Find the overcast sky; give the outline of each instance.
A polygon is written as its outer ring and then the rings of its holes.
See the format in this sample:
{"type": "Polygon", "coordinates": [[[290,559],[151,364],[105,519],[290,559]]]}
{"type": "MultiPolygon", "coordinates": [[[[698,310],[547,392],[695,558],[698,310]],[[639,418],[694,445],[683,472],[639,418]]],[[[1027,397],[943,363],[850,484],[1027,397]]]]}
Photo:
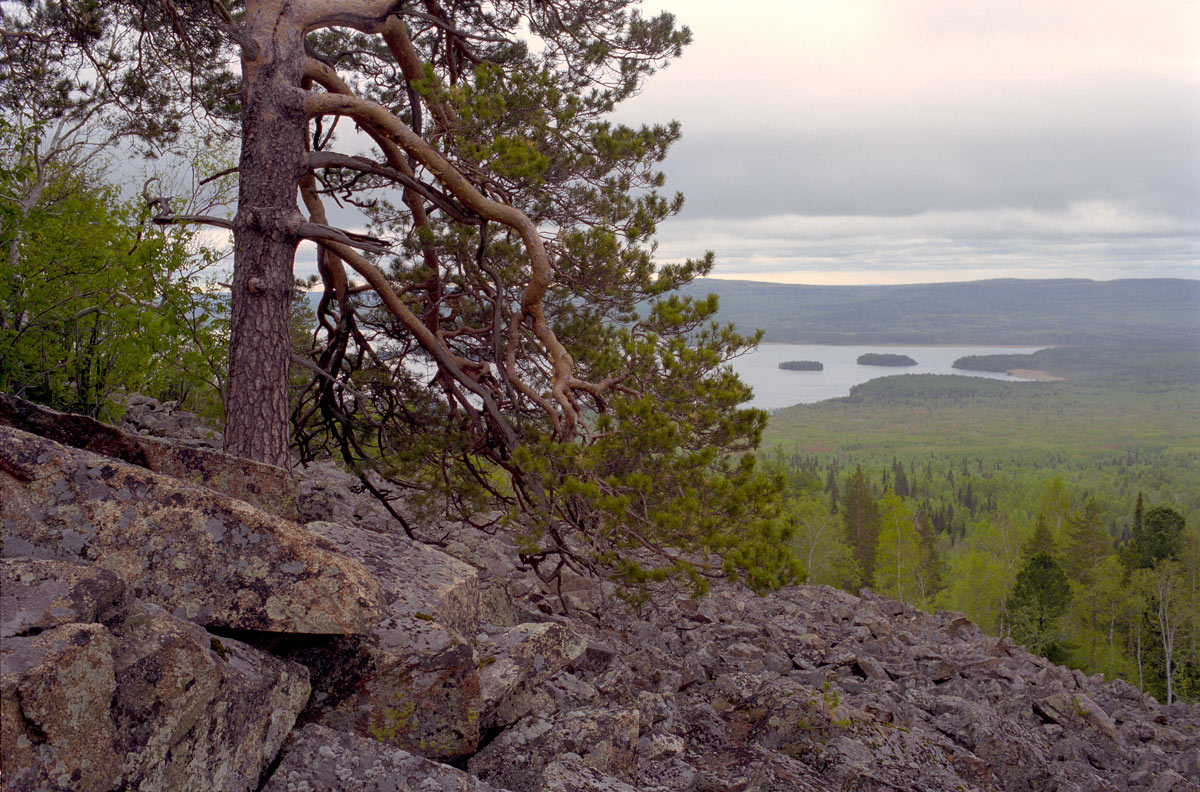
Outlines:
{"type": "Polygon", "coordinates": [[[716,251],[718,277],[821,284],[926,282],[996,277],[1200,277],[1200,4],[1193,0],[750,0],[654,0],[642,6],[649,13],[665,7],[693,30],[695,42],[619,113],[622,121],[682,121],[685,135],[665,163],[669,187],[686,193],[686,209],[661,227],[659,259],[668,260],[716,251]]]}

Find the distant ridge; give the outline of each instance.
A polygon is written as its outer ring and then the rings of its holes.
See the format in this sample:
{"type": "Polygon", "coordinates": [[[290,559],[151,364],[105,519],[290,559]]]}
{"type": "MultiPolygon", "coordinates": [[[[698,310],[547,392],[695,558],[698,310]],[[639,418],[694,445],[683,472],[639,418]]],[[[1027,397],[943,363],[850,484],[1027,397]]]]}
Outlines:
{"type": "Polygon", "coordinates": [[[929,344],[1132,345],[1200,345],[1200,279],[1126,279],[1107,281],[1080,279],[996,279],[964,282],[882,286],[817,286],[714,279],[700,279],[683,290],[691,296],[719,295],[721,321],[734,323],[743,334],[762,328],[767,342],[840,344],[895,343],[929,344]]]}

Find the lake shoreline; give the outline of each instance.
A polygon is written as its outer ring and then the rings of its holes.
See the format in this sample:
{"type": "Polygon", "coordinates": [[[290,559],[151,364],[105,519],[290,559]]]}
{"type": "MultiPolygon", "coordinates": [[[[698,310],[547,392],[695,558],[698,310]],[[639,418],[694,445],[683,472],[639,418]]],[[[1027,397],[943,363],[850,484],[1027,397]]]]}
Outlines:
{"type": "Polygon", "coordinates": [[[864,347],[877,346],[883,348],[972,348],[985,347],[991,349],[1026,349],[1039,350],[1051,348],[1056,348],[1057,345],[997,344],[941,343],[933,343],[927,344],[919,343],[883,342],[876,344],[865,344],[857,342],[850,342],[843,344],[830,343],[808,344],[797,342],[763,341],[758,344],[759,347],[770,346],[818,346],[839,348],[844,347],[864,347]]]}
{"type": "Polygon", "coordinates": [[[805,403],[812,403],[848,396],[854,386],[882,377],[931,374],[975,377],[1017,383],[1038,381],[1042,374],[1022,376],[1007,372],[967,371],[953,368],[953,363],[961,357],[1025,351],[1032,352],[1047,348],[1021,345],[973,345],[951,344],[932,345],[896,344],[812,344],[808,345],[765,343],[731,361],[732,368],[752,390],[754,395],[748,406],[769,410],[805,403]],[[884,366],[860,364],[856,359],[865,354],[901,353],[916,361],[916,365],[884,366]],[[824,370],[800,371],[781,369],[779,364],[791,360],[821,362],[824,370]]]}

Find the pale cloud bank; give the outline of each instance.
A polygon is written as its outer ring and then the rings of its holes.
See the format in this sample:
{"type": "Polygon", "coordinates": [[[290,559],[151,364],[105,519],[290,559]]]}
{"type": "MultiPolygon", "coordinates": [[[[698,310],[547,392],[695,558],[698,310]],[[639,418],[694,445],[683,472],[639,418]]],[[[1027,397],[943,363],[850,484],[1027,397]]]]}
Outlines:
{"type": "Polygon", "coordinates": [[[664,6],[695,31],[695,44],[657,76],[621,115],[630,123],[680,119],[685,135],[665,163],[669,187],[687,194],[685,212],[662,226],[660,254],[669,260],[715,250],[718,276],[819,283],[910,282],[988,277],[1200,277],[1200,4],[1187,0],[977,0],[967,3],[938,0],[761,0],[731,13],[728,3],[705,0],[662,0],[646,10],[664,6]]]}
{"type": "Polygon", "coordinates": [[[658,259],[671,262],[714,250],[720,263],[713,277],[822,284],[905,283],[1004,277],[1082,277],[1100,279],[1132,277],[1194,277],[1200,253],[1200,233],[1176,217],[1146,214],[1107,202],[1080,202],[1060,211],[1039,211],[1023,208],[923,212],[899,216],[845,215],[781,215],[752,218],[720,218],[676,219],[664,225],[659,238],[658,259]]]}

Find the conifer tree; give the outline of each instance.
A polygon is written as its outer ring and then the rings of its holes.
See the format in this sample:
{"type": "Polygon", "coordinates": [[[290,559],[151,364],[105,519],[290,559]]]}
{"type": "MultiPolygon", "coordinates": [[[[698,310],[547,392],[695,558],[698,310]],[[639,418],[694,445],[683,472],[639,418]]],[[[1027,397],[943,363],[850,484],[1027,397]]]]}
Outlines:
{"type": "Polygon", "coordinates": [[[5,5],[4,41],[50,41],[64,52],[82,52],[107,84],[122,86],[147,138],[175,132],[189,115],[211,119],[240,149],[237,208],[232,218],[181,214],[166,196],[148,194],[158,223],[207,223],[232,230],[235,242],[225,444],[231,453],[288,465],[290,434],[306,457],[334,450],[382,496],[366,470],[383,474],[390,490],[423,493],[430,517],[475,520],[489,511],[488,527],[519,526],[525,560],[552,575],[562,568],[615,571],[637,583],[674,571],[700,584],[709,575],[737,572],[759,587],[788,581],[799,568],[788,553],[777,479],[759,474],[752,459],[767,416],[740,407],[751,395],[727,364],[754,342],[712,322],[717,301],[673,296],[672,290],[711,270],[712,256],[657,267],[651,256],[656,225],[682,207],[682,195],[665,194],[659,164],[680,133],[677,123],[628,127],[607,116],[691,40],[670,14],[644,17],[629,0],[460,2],[372,0],[248,0],[244,3],[68,0],[5,5]],[[301,240],[314,242],[325,292],[312,349],[293,359],[288,335],[295,253],[301,240]],[[298,403],[289,403],[289,368],[293,362],[313,375],[298,403]],[[367,233],[340,228],[335,205],[362,209],[367,233]]]}
{"type": "Polygon", "coordinates": [[[1185,518],[1178,511],[1166,506],[1159,506],[1151,509],[1144,515],[1144,523],[1141,535],[1136,544],[1137,552],[1137,565],[1143,568],[1152,568],[1161,560],[1177,556],[1186,523],[1185,518]]]}
{"type": "Polygon", "coordinates": [[[1129,537],[1120,550],[1122,560],[1126,563],[1127,575],[1134,569],[1141,567],[1141,553],[1145,542],[1144,529],[1144,516],[1143,493],[1139,490],[1136,502],[1129,537]]]}
{"type": "Polygon", "coordinates": [[[1085,593],[1084,597],[1089,634],[1088,643],[1089,647],[1088,662],[1090,668],[1094,668],[1095,664],[1098,618],[1098,603],[1096,597],[1090,595],[1090,590],[1097,582],[1097,571],[1102,560],[1112,552],[1112,542],[1101,520],[1099,504],[1093,496],[1086,501],[1083,509],[1072,515],[1068,524],[1069,542],[1067,556],[1067,570],[1085,593]]]}
{"type": "Polygon", "coordinates": [[[1038,553],[1030,558],[1017,574],[1015,586],[1007,604],[1013,638],[1025,645],[1032,651],[1043,654],[1052,648],[1057,636],[1057,623],[1072,598],[1069,580],[1061,566],[1048,553],[1038,553]]]}
{"type": "Polygon", "coordinates": [[[1022,549],[1023,556],[1028,559],[1039,554],[1046,554],[1057,558],[1056,544],[1050,531],[1049,522],[1044,513],[1039,513],[1035,521],[1034,532],[1026,542],[1022,549]]]}
{"type": "Polygon", "coordinates": [[[880,526],[879,508],[871,494],[869,484],[860,464],[851,475],[847,477],[841,503],[841,514],[846,534],[846,540],[853,552],[861,573],[861,585],[869,585],[874,578],[875,570],[875,556],[880,526]]]}

